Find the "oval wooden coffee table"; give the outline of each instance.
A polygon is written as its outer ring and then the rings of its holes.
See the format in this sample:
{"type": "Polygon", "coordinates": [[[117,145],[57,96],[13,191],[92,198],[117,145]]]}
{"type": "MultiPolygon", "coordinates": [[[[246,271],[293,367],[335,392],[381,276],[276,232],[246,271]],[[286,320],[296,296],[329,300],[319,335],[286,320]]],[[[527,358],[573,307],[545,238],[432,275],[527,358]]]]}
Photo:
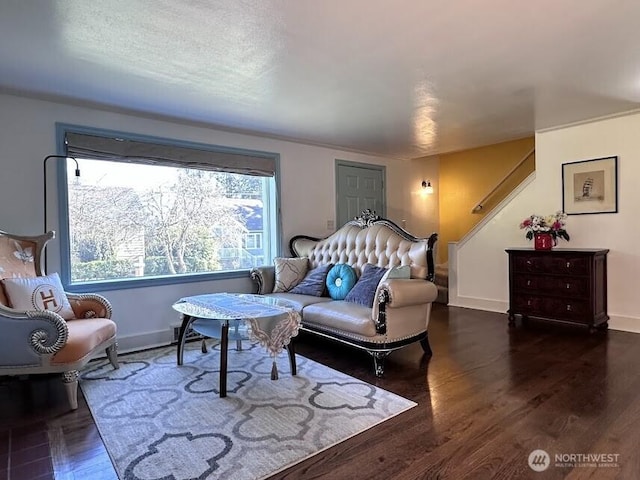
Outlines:
{"type": "Polygon", "coordinates": [[[285,348],[287,348],[292,375],[297,375],[295,353],[291,338],[297,335],[300,324],[300,316],[289,301],[277,298],[259,295],[231,293],[217,293],[180,298],[172,307],[183,315],[179,334],[177,350],[177,364],[182,366],[185,337],[189,327],[202,336],[220,339],[220,366],[219,385],[220,397],[226,397],[228,342],[230,338],[237,341],[246,340],[258,341],[274,358],[272,373],[272,379],[277,379],[277,370],[275,366],[275,357],[285,348]]]}

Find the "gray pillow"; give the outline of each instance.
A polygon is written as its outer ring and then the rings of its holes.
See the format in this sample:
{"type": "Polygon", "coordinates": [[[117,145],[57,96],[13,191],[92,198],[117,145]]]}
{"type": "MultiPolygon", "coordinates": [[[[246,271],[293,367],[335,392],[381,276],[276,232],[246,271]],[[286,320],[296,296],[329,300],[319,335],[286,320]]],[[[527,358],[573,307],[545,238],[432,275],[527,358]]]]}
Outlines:
{"type": "Polygon", "coordinates": [[[387,271],[387,269],[370,264],[366,264],[360,277],[354,286],[347,295],[344,300],[348,302],[358,303],[365,306],[372,307],[374,300],[376,290],[379,283],[382,278],[387,271]]]}
{"type": "Polygon", "coordinates": [[[328,272],[333,266],[333,264],[329,264],[325,265],[321,265],[309,271],[302,281],[289,291],[289,293],[293,293],[316,296],[322,296],[326,287],[326,280],[328,272]]]}
{"type": "Polygon", "coordinates": [[[382,279],[411,279],[411,273],[409,264],[404,266],[395,266],[389,269],[387,275],[382,279]]]}

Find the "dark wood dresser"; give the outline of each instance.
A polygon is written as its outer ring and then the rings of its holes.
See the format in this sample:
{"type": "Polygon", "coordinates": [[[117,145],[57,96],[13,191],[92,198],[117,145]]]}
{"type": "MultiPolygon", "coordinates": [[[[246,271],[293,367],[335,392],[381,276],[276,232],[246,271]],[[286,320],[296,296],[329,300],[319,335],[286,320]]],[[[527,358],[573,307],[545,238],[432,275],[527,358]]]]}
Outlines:
{"type": "Polygon", "coordinates": [[[607,249],[572,249],[534,250],[530,248],[515,248],[506,250],[509,256],[509,325],[514,326],[515,315],[520,314],[525,321],[528,316],[588,326],[589,330],[608,329],[607,297],[607,249]]]}

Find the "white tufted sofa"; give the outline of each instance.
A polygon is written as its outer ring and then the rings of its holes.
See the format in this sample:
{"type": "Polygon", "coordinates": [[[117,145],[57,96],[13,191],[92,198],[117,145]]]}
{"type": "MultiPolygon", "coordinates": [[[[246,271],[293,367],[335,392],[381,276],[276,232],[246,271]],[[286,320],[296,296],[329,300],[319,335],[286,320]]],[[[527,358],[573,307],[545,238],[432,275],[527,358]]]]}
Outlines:
{"type": "Polygon", "coordinates": [[[432,302],[436,299],[438,292],[433,280],[434,271],[433,250],[438,235],[434,233],[428,238],[421,239],[414,237],[391,221],[380,218],[370,211],[365,211],[361,216],[349,222],[328,237],[321,239],[300,235],[291,239],[290,248],[293,256],[308,257],[310,269],[323,264],[346,263],[353,267],[359,275],[366,263],[386,268],[410,265],[411,279],[386,279],[379,283],[372,308],[349,302],[333,300],[329,297],[323,297],[286,293],[272,293],[275,279],[274,266],[255,267],[251,272],[251,276],[258,286],[258,293],[288,299],[302,315],[302,330],[336,340],[367,351],[373,356],[376,376],[381,376],[384,371],[384,360],[391,351],[419,341],[427,354],[431,355],[427,332],[432,302]]]}

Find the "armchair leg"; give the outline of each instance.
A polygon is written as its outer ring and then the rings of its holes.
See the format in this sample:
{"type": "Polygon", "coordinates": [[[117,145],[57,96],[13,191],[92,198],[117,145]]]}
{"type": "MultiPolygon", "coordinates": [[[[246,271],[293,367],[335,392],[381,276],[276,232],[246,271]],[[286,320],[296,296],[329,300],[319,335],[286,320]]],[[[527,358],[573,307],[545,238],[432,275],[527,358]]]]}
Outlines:
{"type": "Polygon", "coordinates": [[[119,369],[119,365],[117,355],[117,342],[112,345],[106,348],[106,354],[108,358],[109,362],[110,362],[114,369],[119,369]]]}
{"type": "Polygon", "coordinates": [[[63,373],[63,382],[65,386],[66,391],[69,404],[72,410],[76,410],[78,407],[77,392],[79,372],[76,370],[71,370],[63,373]]]}

